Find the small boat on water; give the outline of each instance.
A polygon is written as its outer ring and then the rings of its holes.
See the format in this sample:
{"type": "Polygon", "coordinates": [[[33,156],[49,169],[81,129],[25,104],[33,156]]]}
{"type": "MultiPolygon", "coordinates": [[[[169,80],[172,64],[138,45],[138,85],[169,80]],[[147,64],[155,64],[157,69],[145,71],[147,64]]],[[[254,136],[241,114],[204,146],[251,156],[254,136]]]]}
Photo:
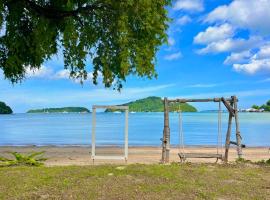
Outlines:
{"type": "Polygon", "coordinates": [[[121,113],[120,111],[116,111],[112,113],[118,114],[122,114],[121,113]]]}

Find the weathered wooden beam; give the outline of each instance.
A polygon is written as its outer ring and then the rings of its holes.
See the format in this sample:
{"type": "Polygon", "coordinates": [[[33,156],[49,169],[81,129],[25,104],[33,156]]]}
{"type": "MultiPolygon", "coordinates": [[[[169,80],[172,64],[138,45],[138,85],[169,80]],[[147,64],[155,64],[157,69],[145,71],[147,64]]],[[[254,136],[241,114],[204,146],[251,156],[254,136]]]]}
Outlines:
{"type": "Polygon", "coordinates": [[[230,105],[226,99],[222,97],[221,100],[229,112],[232,116],[235,116],[235,112],[234,108],[230,105]]]}
{"type": "Polygon", "coordinates": [[[241,142],[242,138],[240,132],[239,118],[238,113],[237,97],[235,96],[231,97],[233,98],[234,104],[235,115],[236,131],[236,136],[237,148],[238,158],[242,158],[242,151],[241,142]]]}
{"type": "Polygon", "coordinates": [[[233,116],[230,112],[229,115],[228,126],[226,135],[225,148],[225,152],[224,161],[227,162],[228,162],[229,151],[230,145],[231,130],[232,126],[232,120],[233,116]]]}
{"type": "MultiPolygon", "coordinates": [[[[237,146],[237,142],[233,141],[229,141],[231,142],[229,143],[237,146]]],[[[243,148],[246,148],[246,145],[245,144],[241,144],[242,149],[243,148]]]]}
{"type": "Polygon", "coordinates": [[[163,163],[167,163],[169,162],[170,144],[170,136],[169,119],[169,113],[168,100],[166,97],[164,100],[164,126],[163,133],[162,150],[162,155],[161,162],[163,163]]]}
{"type": "Polygon", "coordinates": [[[179,157],[192,158],[222,158],[222,154],[217,154],[201,153],[187,153],[183,154],[179,153],[179,155],[178,153],[179,157]]]}
{"type": "MultiPolygon", "coordinates": [[[[207,98],[205,99],[172,99],[167,101],[170,103],[174,103],[179,102],[179,103],[194,102],[217,102],[221,101],[222,98],[207,98]]],[[[231,101],[233,100],[230,98],[226,98],[225,100],[230,102],[231,101]]]]}

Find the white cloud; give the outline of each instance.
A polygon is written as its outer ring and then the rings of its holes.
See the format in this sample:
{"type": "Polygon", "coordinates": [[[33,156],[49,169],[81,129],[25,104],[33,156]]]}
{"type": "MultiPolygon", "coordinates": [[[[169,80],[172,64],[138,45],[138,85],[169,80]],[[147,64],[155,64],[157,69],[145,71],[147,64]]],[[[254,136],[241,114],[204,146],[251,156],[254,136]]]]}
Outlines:
{"type": "Polygon", "coordinates": [[[251,30],[253,32],[258,32],[264,34],[270,34],[270,22],[269,24],[270,14],[269,10],[270,6],[270,0],[234,0],[228,5],[224,5],[218,7],[208,14],[204,21],[212,23],[215,22],[228,22],[237,27],[251,30]]]}
{"type": "Polygon", "coordinates": [[[254,55],[254,58],[259,59],[261,59],[270,58],[270,45],[269,43],[261,47],[258,53],[254,55]]]}
{"type": "Polygon", "coordinates": [[[252,37],[248,39],[244,39],[240,38],[236,39],[229,38],[229,39],[222,40],[215,42],[213,42],[209,44],[204,48],[197,51],[200,54],[215,53],[232,52],[239,52],[247,50],[261,46],[263,42],[263,39],[260,37],[252,36],[252,37]]]}
{"type": "Polygon", "coordinates": [[[189,23],[193,20],[187,15],[185,15],[181,17],[176,20],[176,23],[180,25],[184,25],[189,23]]]}
{"type": "Polygon", "coordinates": [[[200,12],[204,10],[203,0],[179,0],[174,4],[173,9],[176,10],[182,10],[194,12],[200,12]]]}
{"type": "MultiPolygon", "coordinates": [[[[26,77],[29,78],[34,78],[45,79],[56,80],[67,79],[71,80],[76,83],[81,83],[81,80],[79,79],[74,79],[70,77],[70,70],[66,69],[63,69],[58,71],[54,71],[51,67],[42,66],[38,69],[36,69],[32,70],[30,67],[26,68],[26,77]]],[[[91,81],[93,77],[92,72],[88,72],[87,76],[87,80],[84,81],[91,81]]],[[[99,80],[102,78],[102,74],[100,73],[98,73],[98,78],[99,80]]]]}
{"type": "Polygon", "coordinates": [[[42,66],[38,69],[31,69],[31,67],[27,67],[26,70],[26,77],[29,78],[46,78],[50,77],[53,73],[53,71],[50,67],[42,66]]]}
{"type": "Polygon", "coordinates": [[[264,79],[257,82],[260,83],[270,82],[270,78],[268,78],[264,79]]]}
{"type": "Polygon", "coordinates": [[[172,54],[170,54],[165,56],[164,59],[166,60],[173,61],[171,60],[176,60],[180,58],[182,58],[182,54],[180,51],[172,54]]]}
{"type": "Polygon", "coordinates": [[[258,72],[269,72],[270,70],[269,64],[270,54],[270,24],[268,19],[270,19],[270,14],[269,10],[270,6],[270,0],[233,0],[227,5],[223,5],[216,8],[205,17],[204,22],[207,23],[214,24],[216,28],[218,23],[219,29],[214,30],[212,25],[203,32],[199,33],[194,39],[194,43],[199,44],[205,44],[205,47],[196,51],[200,54],[217,53],[222,53],[226,52],[231,53],[229,54],[223,64],[232,65],[235,70],[239,72],[244,72],[250,74],[254,74],[258,72]],[[249,34],[249,39],[242,38],[233,33],[236,29],[238,32],[244,31],[249,34]],[[229,26],[222,31],[221,27],[225,27],[229,26]],[[235,30],[232,33],[231,30],[235,30]]]}
{"type": "Polygon", "coordinates": [[[270,59],[263,59],[259,60],[255,59],[252,59],[249,63],[243,64],[233,64],[233,67],[236,71],[243,72],[250,74],[253,74],[259,71],[270,71],[270,59]]]}
{"type": "Polygon", "coordinates": [[[12,105],[16,112],[24,112],[29,109],[32,108],[67,106],[84,106],[90,108],[91,105],[99,103],[100,104],[106,104],[115,105],[142,98],[155,95],[157,91],[161,91],[171,87],[175,86],[175,84],[165,84],[161,85],[138,87],[125,88],[120,92],[110,89],[91,89],[93,90],[85,89],[80,87],[75,89],[67,89],[59,90],[52,88],[49,96],[47,92],[44,92],[44,88],[37,90],[32,90],[20,88],[13,88],[11,85],[10,88],[4,92],[0,93],[0,98],[12,105]],[[21,107],[25,108],[22,110],[19,108],[21,107]]]}
{"type": "Polygon", "coordinates": [[[192,88],[212,88],[218,86],[218,84],[192,84],[194,85],[189,85],[185,87],[192,88]]]}
{"type": "Polygon", "coordinates": [[[235,53],[231,53],[231,55],[227,57],[225,61],[224,60],[224,64],[229,65],[236,63],[243,63],[248,62],[249,58],[250,60],[251,55],[252,55],[250,51],[242,51],[244,52],[235,53]]]}
{"type": "Polygon", "coordinates": [[[234,35],[234,28],[230,25],[226,23],[220,26],[211,26],[206,29],[206,31],[202,32],[201,32],[195,36],[194,41],[194,43],[199,44],[208,44],[212,42],[216,42],[222,40],[230,38],[234,35]]]}
{"type": "Polygon", "coordinates": [[[54,74],[53,78],[56,79],[69,79],[70,77],[70,70],[64,69],[59,71],[58,71],[54,74]]]}
{"type": "Polygon", "coordinates": [[[225,60],[225,64],[233,64],[233,68],[237,71],[240,72],[244,72],[250,74],[255,74],[256,72],[263,71],[269,71],[270,73],[270,44],[267,44],[263,46],[257,51],[258,52],[252,53],[249,51],[238,53],[240,54],[234,53],[225,60]]]}
{"type": "Polygon", "coordinates": [[[218,97],[231,97],[232,95],[236,95],[237,97],[241,97],[241,98],[245,97],[249,97],[256,96],[254,97],[262,96],[266,96],[270,95],[270,89],[260,89],[256,90],[252,89],[254,90],[246,90],[238,91],[240,90],[235,90],[220,92],[201,93],[195,93],[197,94],[179,96],[172,96],[167,98],[206,98],[213,97],[211,98],[218,97]]]}

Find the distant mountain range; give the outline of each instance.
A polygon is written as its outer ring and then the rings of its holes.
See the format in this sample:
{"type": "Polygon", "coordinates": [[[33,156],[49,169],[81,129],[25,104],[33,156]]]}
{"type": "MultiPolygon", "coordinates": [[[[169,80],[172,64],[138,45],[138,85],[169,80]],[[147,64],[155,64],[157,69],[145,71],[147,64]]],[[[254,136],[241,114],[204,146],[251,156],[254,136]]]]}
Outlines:
{"type": "Polygon", "coordinates": [[[90,112],[87,108],[81,107],[63,107],[61,108],[51,108],[35,109],[30,110],[26,113],[90,113],[90,112]]]}
{"type": "MultiPolygon", "coordinates": [[[[132,112],[163,112],[164,110],[164,106],[162,98],[153,96],[152,97],[148,97],[143,99],[141,99],[124,104],[120,105],[123,106],[129,106],[129,111],[132,112]]],[[[169,108],[171,112],[175,112],[179,111],[180,107],[182,112],[197,112],[197,109],[189,104],[187,103],[174,103],[170,104],[169,108]]],[[[121,110],[113,109],[106,109],[105,112],[121,112],[121,110]]]]}

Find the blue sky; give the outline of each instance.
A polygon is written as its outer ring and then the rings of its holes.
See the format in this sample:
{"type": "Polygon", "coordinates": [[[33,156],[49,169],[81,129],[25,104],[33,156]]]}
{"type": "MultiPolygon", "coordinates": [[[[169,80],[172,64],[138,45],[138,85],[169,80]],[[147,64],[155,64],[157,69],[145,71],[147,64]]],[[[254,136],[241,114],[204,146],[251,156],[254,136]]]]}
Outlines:
{"type": "MultiPolygon", "coordinates": [[[[13,85],[0,74],[0,100],[4,101],[12,107],[15,112],[24,112],[29,109],[36,108],[66,106],[84,106],[90,109],[93,104],[118,104],[149,96],[185,97],[201,98],[206,97],[216,97],[236,95],[240,98],[240,108],[250,107],[253,103],[264,104],[270,97],[270,18],[270,0],[236,0],[232,1],[226,0],[179,0],[173,2],[173,6],[169,10],[169,15],[173,20],[168,31],[169,41],[168,45],[163,45],[157,55],[156,69],[158,74],[158,79],[149,80],[144,78],[128,77],[121,94],[111,89],[105,89],[101,84],[94,86],[91,82],[91,77],[82,85],[68,78],[68,71],[63,70],[63,61],[61,55],[55,57],[51,60],[46,62],[39,71],[34,72],[29,71],[27,79],[20,84],[13,85]]],[[[195,104],[200,110],[216,108],[214,104],[195,104]]]]}

